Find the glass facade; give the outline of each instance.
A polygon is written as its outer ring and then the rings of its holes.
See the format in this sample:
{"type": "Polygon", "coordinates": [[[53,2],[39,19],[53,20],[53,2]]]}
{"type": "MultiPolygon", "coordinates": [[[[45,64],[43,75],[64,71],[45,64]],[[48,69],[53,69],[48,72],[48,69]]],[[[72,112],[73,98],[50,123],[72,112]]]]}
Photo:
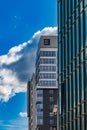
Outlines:
{"type": "Polygon", "coordinates": [[[58,0],[58,77],[59,97],[59,121],[59,130],[87,130],[87,0],[58,0]]]}
{"type": "Polygon", "coordinates": [[[36,83],[38,83],[38,86],[43,87],[56,87],[57,85],[57,48],[55,51],[51,49],[47,50],[47,51],[43,49],[42,51],[41,49],[39,53],[38,51],[38,57],[36,63],[36,83]]]}

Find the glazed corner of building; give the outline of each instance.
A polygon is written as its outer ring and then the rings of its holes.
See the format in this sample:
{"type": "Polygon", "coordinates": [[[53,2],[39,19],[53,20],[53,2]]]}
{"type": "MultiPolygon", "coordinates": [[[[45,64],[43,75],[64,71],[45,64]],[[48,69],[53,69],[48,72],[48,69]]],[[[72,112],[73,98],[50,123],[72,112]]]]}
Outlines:
{"type": "Polygon", "coordinates": [[[48,35],[42,35],[40,38],[39,43],[39,47],[37,48],[46,48],[44,47],[49,48],[50,45],[50,48],[57,48],[58,46],[58,36],[56,35],[50,35],[52,36],[48,35]]]}

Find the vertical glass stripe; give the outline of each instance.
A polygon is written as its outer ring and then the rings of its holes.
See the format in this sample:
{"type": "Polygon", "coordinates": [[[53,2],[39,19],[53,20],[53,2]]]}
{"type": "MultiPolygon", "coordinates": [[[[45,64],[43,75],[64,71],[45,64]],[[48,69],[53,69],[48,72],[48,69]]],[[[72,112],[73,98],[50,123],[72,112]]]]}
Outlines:
{"type": "Polygon", "coordinates": [[[87,47],[87,6],[85,9],[85,44],[87,47]]]}

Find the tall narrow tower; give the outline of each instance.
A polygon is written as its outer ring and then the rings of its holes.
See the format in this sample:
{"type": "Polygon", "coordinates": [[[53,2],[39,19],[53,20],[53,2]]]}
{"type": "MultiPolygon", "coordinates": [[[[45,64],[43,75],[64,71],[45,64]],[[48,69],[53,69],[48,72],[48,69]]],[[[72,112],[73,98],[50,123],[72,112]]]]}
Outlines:
{"type": "Polygon", "coordinates": [[[36,91],[37,95],[36,102],[36,110],[37,126],[37,130],[56,130],[57,128],[57,116],[52,113],[54,105],[58,104],[57,103],[58,84],[57,81],[57,47],[58,43],[57,40],[57,36],[41,36],[38,47],[36,62],[36,91]]]}

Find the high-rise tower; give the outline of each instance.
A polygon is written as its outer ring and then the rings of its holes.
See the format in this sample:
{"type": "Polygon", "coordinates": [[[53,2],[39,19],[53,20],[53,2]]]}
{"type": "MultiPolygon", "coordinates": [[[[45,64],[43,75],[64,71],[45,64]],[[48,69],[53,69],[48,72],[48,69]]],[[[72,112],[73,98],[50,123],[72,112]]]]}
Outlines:
{"type": "Polygon", "coordinates": [[[59,98],[59,125],[60,129],[58,130],[87,130],[87,0],[58,0],[58,78],[59,98]]]}
{"type": "Polygon", "coordinates": [[[57,36],[41,36],[38,47],[36,62],[36,91],[37,95],[36,102],[36,110],[37,126],[37,130],[56,130],[57,128],[57,116],[53,115],[52,110],[53,112],[53,106],[57,104],[57,95],[58,91],[57,74],[57,44],[58,46],[57,40],[57,36]]]}

